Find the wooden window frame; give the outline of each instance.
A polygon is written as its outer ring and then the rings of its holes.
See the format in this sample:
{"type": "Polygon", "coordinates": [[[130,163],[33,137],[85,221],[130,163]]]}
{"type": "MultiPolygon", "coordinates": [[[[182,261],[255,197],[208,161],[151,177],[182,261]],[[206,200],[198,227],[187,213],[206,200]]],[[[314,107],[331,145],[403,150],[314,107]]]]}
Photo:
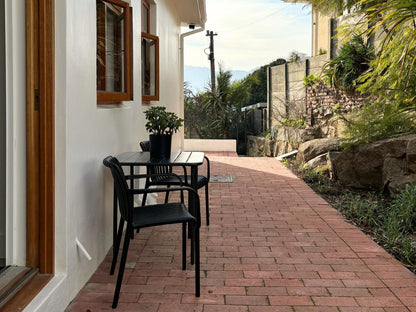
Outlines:
{"type": "MultiPolygon", "coordinates": [[[[129,101],[133,99],[133,92],[132,59],[132,15],[132,9],[127,2],[120,0],[101,0],[101,1],[123,7],[125,16],[124,21],[124,49],[125,53],[124,58],[124,78],[125,92],[115,92],[99,91],[97,88],[97,98],[98,104],[102,105],[109,104],[121,104],[122,101],[129,101]]],[[[101,74],[103,73],[99,73],[99,68],[97,65],[97,75],[101,74]]],[[[98,33],[98,26],[97,31],[98,33]]]]}
{"type": "MultiPolygon", "coordinates": [[[[147,28],[148,32],[144,32],[142,29],[141,36],[141,41],[142,39],[143,38],[150,39],[155,41],[155,94],[153,95],[143,95],[142,93],[142,102],[146,104],[147,104],[151,101],[159,101],[159,45],[159,37],[150,33],[151,31],[150,14],[151,8],[149,2],[146,0],[142,0],[142,6],[145,6],[147,9],[147,28]]],[[[142,81],[142,91],[143,89],[143,85],[144,81],[142,81]]],[[[143,71],[143,67],[141,70],[143,71]]]]}
{"type": "MultiPolygon", "coordinates": [[[[150,33],[150,5],[146,0],[142,0],[142,6],[145,6],[147,10],[147,23],[146,27],[148,31],[147,33],[150,33]]],[[[143,33],[143,28],[142,31],[143,33]]]]}

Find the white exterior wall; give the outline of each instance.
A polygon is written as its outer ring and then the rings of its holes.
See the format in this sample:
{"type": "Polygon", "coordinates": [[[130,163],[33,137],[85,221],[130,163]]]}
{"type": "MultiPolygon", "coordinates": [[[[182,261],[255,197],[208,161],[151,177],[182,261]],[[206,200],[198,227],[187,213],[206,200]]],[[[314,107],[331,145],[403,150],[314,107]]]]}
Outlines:
{"type": "MultiPolygon", "coordinates": [[[[56,254],[56,275],[53,279],[30,304],[24,311],[62,311],[76,295],[101,263],[112,244],[112,181],[110,173],[101,163],[105,156],[139,149],[138,142],[148,138],[143,111],[150,106],[141,104],[140,42],[141,28],[141,0],[130,0],[133,9],[134,93],[134,101],[124,103],[120,106],[97,106],[96,97],[96,0],[56,0],[56,121],[56,163],[55,176],[56,254]],[[74,244],[77,237],[92,257],[92,261],[87,260],[74,244]]],[[[157,32],[160,42],[160,101],[151,104],[167,106],[168,110],[182,115],[183,109],[180,103],[181,76],[179,48],[180,22],[175,16],[174,1],[158,0],[156,4],[157,14],[157,32]]],[[[173,149],[178,149],[182,144],[183,134],[175,134],[173,142],[173,149]]]]}

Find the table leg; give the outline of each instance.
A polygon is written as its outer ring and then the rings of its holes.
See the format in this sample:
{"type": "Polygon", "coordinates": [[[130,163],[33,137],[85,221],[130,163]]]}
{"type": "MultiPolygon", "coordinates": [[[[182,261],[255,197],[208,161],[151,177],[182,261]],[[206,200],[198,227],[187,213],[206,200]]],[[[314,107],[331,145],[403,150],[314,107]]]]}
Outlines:
{"type": "MultiPolygon", "coordinates": [[[[133,189],[134,189],[134,178],[130,178],[130,188],[133,189]]],[[[130,167],[130,175],[133,176],[134,174],[134,167],[132,164],[130,167]]]]}
{"type": "MultiPolygon", "coordinates": [[[[189,229],[189,233],[191,236],[191,263],[193,264],[195,261],[195,238],[193,234],[194,232],[195,234],[195,229],[192,227],[196,226],[200,227],[200,215],[197,210],[197,199],[194,193],[190,192],[188,198],[188,203],[191,214],[197,217],[197,225],[193,225],[189,224],[190,228],[189,229]]],[[[194,189],[197,193],[198,187],[197,183],[198,173],[198,166],[194,165],[195,166],[191,166],[191,188],[194,189]]]]}
{"type": "MultiPolygon", "coordinates": [[[[196,165],[191,167],[191,188],[193,188],[197,193],[198,191],[198,166],[196,165]]],[[[191,194],[190,199],[191,197],[191,201],[190,205],[192,214],[194,214],[198,211],[196,211],[197,205],[197,199],[195,195],[193,194],[191,194]]],[[[200,221],[200,216],[198,212],[197,214],[197,218],[198,226],[200,227],[201,222],[200,221]]]]}

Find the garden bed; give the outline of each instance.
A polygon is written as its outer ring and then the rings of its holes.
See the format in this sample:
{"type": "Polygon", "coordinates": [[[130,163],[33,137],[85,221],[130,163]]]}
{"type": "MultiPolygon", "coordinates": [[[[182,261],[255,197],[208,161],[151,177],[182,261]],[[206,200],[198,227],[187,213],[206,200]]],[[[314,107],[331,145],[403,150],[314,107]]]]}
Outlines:
{"type": "Polygon", "coordinates": [[[299,163],[292,157],[281,162],[291,169],[296,175],[304,180],[313,190],[319,194],[348,220],[352,223],[360,228],[376,242],[400,261],[413,272],[416,273],[416,185],[410,185],[398,195],[392,198],[378,192],[344,187],[333,181],[326,174],[310,169],[299,163]]]}

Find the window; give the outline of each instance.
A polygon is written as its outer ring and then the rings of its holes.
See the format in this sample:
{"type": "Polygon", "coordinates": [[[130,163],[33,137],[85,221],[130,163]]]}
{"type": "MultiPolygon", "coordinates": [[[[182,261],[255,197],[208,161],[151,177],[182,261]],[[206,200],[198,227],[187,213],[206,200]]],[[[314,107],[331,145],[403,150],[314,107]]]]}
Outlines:
{"type": "Polygon", "coordinates": [[[100,104],[112,103],[130,100],[132,99],[132,82],[131,67],[132,63],[131,59],[132,55],[131,40],[131,10],[128,3],[120,0],[96,0],[97,20],[97,99],[100,104]]]}
{"type": "Polygon", "coordinates": [[[150,16],[151,8],[149,4],[146,0],[142,0],[142,23],[141,46],[141,57],[142,87],[142,99],[144,102],[155,101],[159,101],[159,38],[156,36],[151,34],[151,28],[150,26],[152,21],[150,16]]]}

